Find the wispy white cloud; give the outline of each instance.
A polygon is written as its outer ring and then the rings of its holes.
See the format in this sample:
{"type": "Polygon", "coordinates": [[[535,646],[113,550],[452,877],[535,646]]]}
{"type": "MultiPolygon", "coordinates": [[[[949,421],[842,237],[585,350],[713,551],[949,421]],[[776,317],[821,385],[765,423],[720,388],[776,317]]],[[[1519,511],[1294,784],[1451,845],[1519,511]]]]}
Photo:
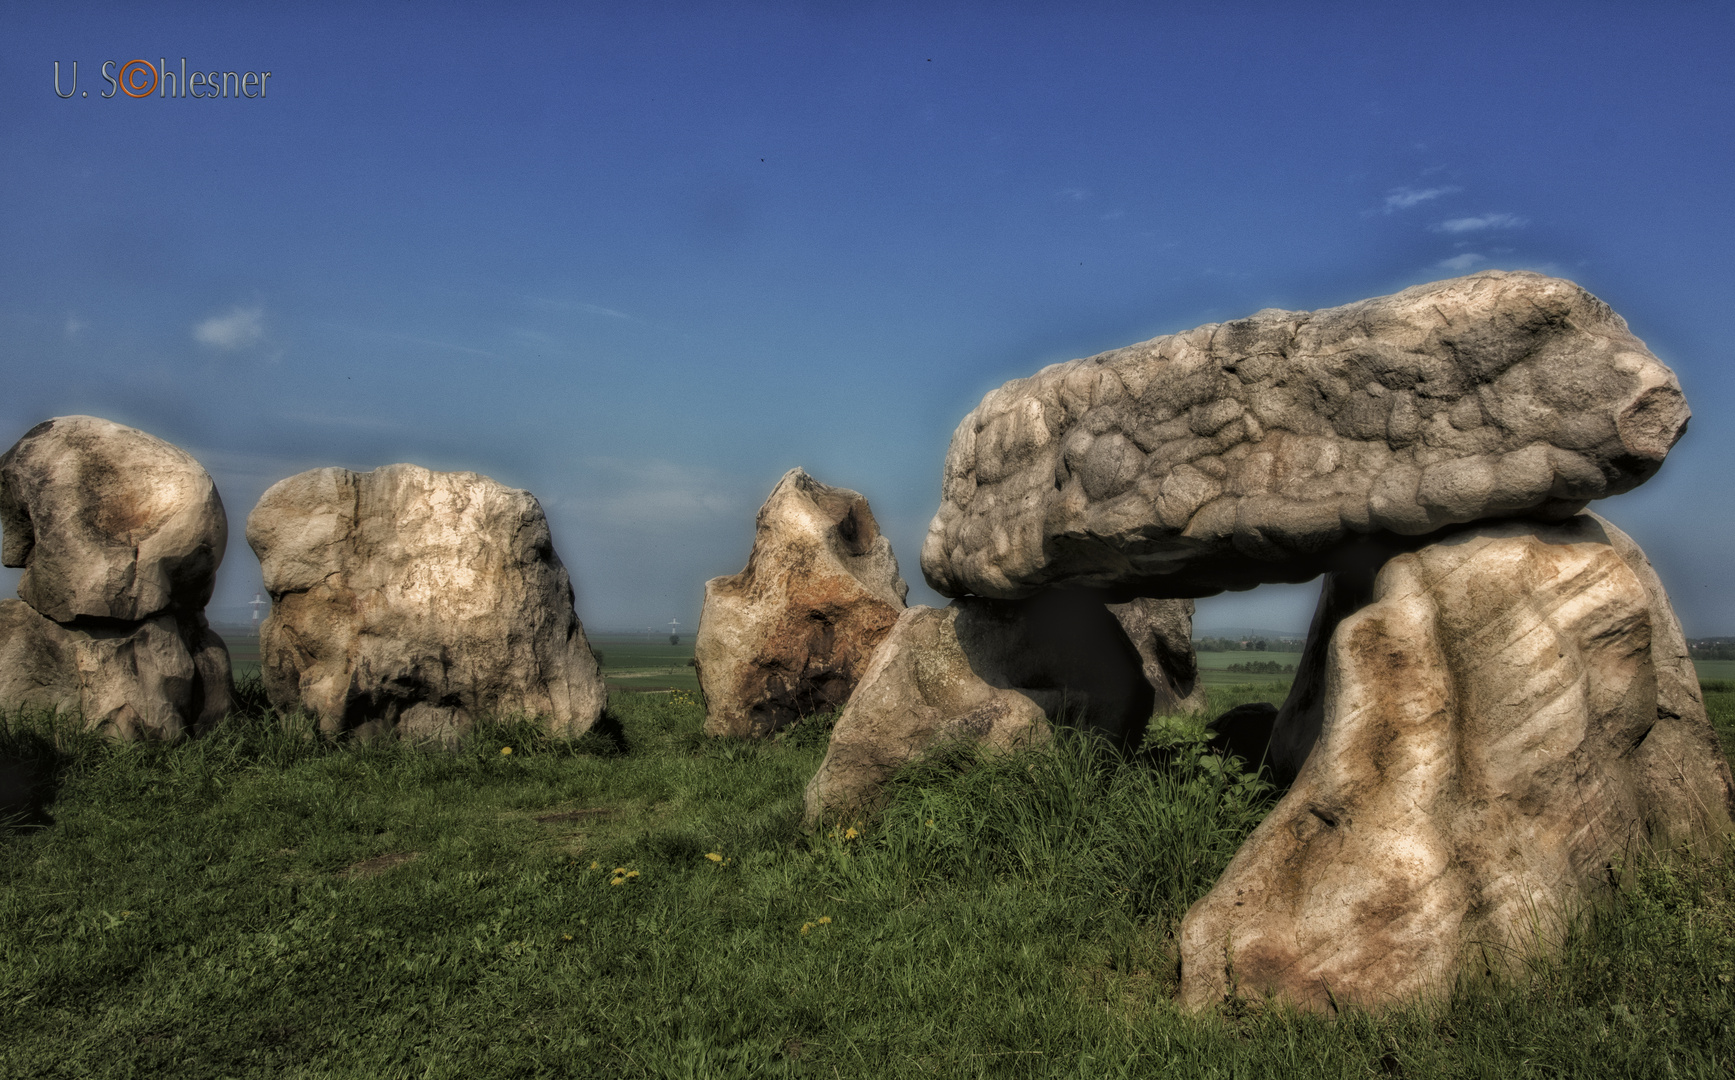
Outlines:
{"type": "Polygon", "coordinates": [[[211,347],[227,350],[237,350],[259,343],[264,337],[262,322],[262,307],[236,307],[226,314],[210,317],[196,324],[192,332],[195,340],[211,347]]]}
{"type": "Polygon", "coordinates": [[[1487,261],[1486,257],[1480,254],[1472,252],[1468,252],[1443,260],[1436,265],[1440,268],[1462,273],[1469,270],[1476,265],[1487,261]]]}
{"type": "Polygon", "coordinates": [[[1526,219],[1507,213],[1489,213],[1478,216],[1450,219],[1431,226],[1434,231],[1456,234],[1494,229],[1511,229],[1523,227],[1528,223],[1526,219]]]}
{"type": "Polygon", "coordinates": [[[74,314],[69,314],[64,325],[64,329],[65,335],[69,338],[75,338],[88,326],[85,322],[81,320],[74,314]]]}
{"type": "Polygon", "coordinates": [[[1080,188],[1066,188],[1056,192],[1056,198],[1077,202],[1081,202],[1090,199],[1092,194],[1089,190],[1080,188]]]}
{"type": "Polygon", "coordinates": [[[630,321],[638,321],[632,315],[600,305],[584,302],[531,296],[524,298],[533,306],[546,309],[564,311],[575,311],[587,314],[630,321]]]}
{"type": "Polygon", "coordinates": [[[1384,200],[1383,207],[1384,212],[1389,214],[1399,210],[1404,210],[1445,195],[1457,192],[1461,188],[1450,186],[1420,189],[1404,187],[1395,188],[1389,191],[1384,200]]]}

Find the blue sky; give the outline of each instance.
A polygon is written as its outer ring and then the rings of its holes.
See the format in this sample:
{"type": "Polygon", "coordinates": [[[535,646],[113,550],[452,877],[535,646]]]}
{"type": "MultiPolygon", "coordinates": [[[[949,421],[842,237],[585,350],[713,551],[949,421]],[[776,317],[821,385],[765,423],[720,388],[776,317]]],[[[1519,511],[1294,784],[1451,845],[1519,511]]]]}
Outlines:
{"type": "MultiPolygon", "coordinates": [[[[1735,294],[1735,96],[1729,60],[1735,10],[1725,5],[1036,5],[883,4],[535,5],[115,5],[6,3],[0,19],[0,447],[46,416],[85,412],[131,424],[190,449],[214,475],[230,512],[232,538],[212,616],[243,621],[260,577],[242,538],[245,515],[269,483],[312,466],[368,468],[400,460],[485,473],[540,497],[592,629],[695,622],[704,579],[744,565],[757,506],[788,467],[867,494],[919,599],[933,602],[916,565],[951,430],[986,390],[1048,364],[1269,307],[1326,307],[1481,268],[1536,269],[1574,279],[1610,303],[1680,376],[1696,417],[1658,478],[1599,507],[1647,548],[1693,635],[1735,634],[1734,386],[1719,322],[1735,294]],[[272,71],[264,99],[103,98],[102,63],[185,58],[191,70],[272,71]]],[[[1200,625],[1305,626],[1311,586],[1203,602],[1200,625]]]]}

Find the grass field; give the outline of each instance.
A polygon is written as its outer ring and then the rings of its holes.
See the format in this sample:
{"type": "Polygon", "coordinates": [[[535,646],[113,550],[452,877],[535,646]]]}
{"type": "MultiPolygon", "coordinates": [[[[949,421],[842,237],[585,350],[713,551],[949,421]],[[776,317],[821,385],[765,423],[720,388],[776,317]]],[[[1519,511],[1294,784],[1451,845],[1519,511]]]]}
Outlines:
{"type": "MultiPolygon", "coordinates": [[[[1440,1010],[1328,1020],[1250,1005],[1194,1018],[1173,1008],[1175,920],[1209,886],[1274,793],[1200,749],[1196,724],[1158,724],[1169,751],[1161,768],[1115,759],[1071,739],[1057,755],[906,775],[886,813],[860,830],[810,834],[799,826],[800,791],[824,752],[825,726],[808,722],[775,741],[705,740],[691,694],[615,696],[618,737],[551,743],[523,727],[483,727],[455,753],[397,743],[327,744],[261,707],[256,683],[243,688],[249,708],[213,737],[176,746],[105,744],[26,715],[0,721],[0,753],[30,768],[54,790],[47,816],[0,839],[0,1077],[1008,1077],[1727,1076],[1735,1054],[1735,869],[1727,852],[1705,851],[1671,869],[1645,868],[1619,903],[1584,919],[1565,943],[1564,958],[1506,986],[1464,985],[1440,1010]]],[[[1271,686],[1211,687],[1214,708],[1278,696],[1271,686]]],[[[1710,695],[1725,732],[1735,720],[1735,691],[1710,695]]]]}
{"type": "Polygon", "coordinates": [[[659,691],[682,690],[695,692],[699,689],[695,671],[688,663],[694,655],[692,634],[682,634],[678,645],[669,645],[667,635],[599,635],[589,636],[593,649],[601,655],[605,682],[611,691],[659,691]]]}

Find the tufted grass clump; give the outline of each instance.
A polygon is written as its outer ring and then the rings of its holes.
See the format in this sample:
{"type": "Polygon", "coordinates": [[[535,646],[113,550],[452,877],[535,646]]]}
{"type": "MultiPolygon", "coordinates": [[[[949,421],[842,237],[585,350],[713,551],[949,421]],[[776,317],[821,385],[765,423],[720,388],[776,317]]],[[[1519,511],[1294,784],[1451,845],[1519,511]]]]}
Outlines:
{"type": "MultiPolygon", "coordinates": [[[[1278,794],[1236,762],[1210,754],[1198,719],[1160,717],[1137,755],[1064,734],[1049,753],[993,758],[962,754],[906,771],[879,815],[813,833],[801,825],[801,792],[823,757],[833,717],[810,718],[773,740],[706,739],[695,695],[620,694],[611,701],[609,730],[578,740],[551,739],[524,718],[493,718],[452,746],[313,738],[310,717],[280,714],[244,686],[240,706],[218,733],[172,746],[108,744],[51,715],[0,714],[0,756],[30,776],[39,817],[0,831],[0,1077],[475,1077],[1722,1076],[1735,1058],[1735,858],[1719,847],[1626,867],[1629,889],[1571,926],[1558,957],[1504,983],[1470,982],[1436,1009],[1325,1019],[1253,1002],[1196,1018],[1174,1008],[1176,926],[1278,794]]],[[[1212,687],[1214,709],[1282,694],[1268,686],[1212,687]]]]}

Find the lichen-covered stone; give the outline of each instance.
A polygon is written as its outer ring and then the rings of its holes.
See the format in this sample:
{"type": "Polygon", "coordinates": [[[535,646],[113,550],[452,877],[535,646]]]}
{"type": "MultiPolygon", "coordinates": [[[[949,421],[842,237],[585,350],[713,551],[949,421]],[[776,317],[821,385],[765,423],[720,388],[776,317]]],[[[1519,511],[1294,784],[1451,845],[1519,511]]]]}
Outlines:
{"type": "Polygon", "coordinates": [[[855,491],[823,485],[797,467],[783,476],[758,513],[753,549],[742,573],[708,580],[695,646],[695,661],[707,711],[705,733],[716,736],[765,736],[788,726],[803,716],[845,704],[868,660],[904,609],[908,586],[901,577],[889,540],[881,534],[866,499],[855,491]]]}
{"type": "Polygon", "coordinates": [[[1197,597],[1268,582],[1299,582],[1336,568],[1362,537],[1421,536],[1452,524],[1522,514],[1562,520],[1594,499],[1631,489],[1654,473],[1687,423],[1688,411],[1674,376],[1605,304],[1570,282],[1530,273],[1487,272],[1313,313],[1271,310],[1050,367],[993,391],[959,424],[947,455],[940,508],[922,549],[923,574],[941,594],[1015,598],[1061,583],[1110,589],[1123,596],[1197,597]]]}
{"type": "Polygon", "coordinates": [[[248,518],[247,540],[259,557],[272,608],[259,633],[266,690],[275,705],[311,709],[327,734],[397,732],[422,737],[452,738],[484,714],[538,716],[553,735],[581,735],[597,722],[607,701],[599,667],[574,610],[571,582],[552,545],[546,519],[535,497],[471,472],[442,473],[403,463],[363,473],[328,467],[293,476],[270,487],[248,518]]]}
{"type": "Polygon", "coordinates": [[[1648,562],[1627,537],[1594,515],[1582,514],[1557,524],[1517,522],[1471,526],[1416,551],[1395,554],[1361,587],[1326,592],[1314,630],[1329,639],[1315,720],[1288,708],[1278,722],[1300,727],[1292,742],[1305,761],[1288,793],[1246,841],[1212,891],[1191,909],[1181,926],[1182,998],[1195,1007],[1209,1006],[1231,993],[1280,995],[1305,1008],[1380,1007],[1444,991],[1472,947],[1479,963],[1514,964],[1559,938],[1559,919],[1607,887],[1611,870],[1650,848],[1725,833],[1735,807],[1729,770],[1708,720],[1678,624],[1648,562]]]}

